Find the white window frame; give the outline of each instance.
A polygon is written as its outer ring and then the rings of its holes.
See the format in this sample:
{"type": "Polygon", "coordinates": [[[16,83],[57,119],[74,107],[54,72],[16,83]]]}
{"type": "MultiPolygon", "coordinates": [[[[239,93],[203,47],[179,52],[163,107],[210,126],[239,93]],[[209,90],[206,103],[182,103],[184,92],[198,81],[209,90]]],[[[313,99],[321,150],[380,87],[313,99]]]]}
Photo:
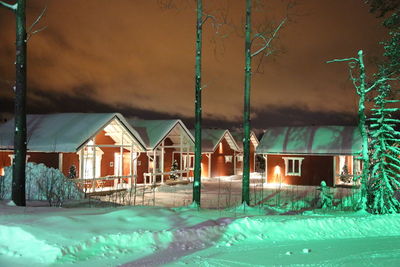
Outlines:
{"type": "Polygon", "coordinates": [[[243,155],[237,155],[237,161],[239,162],[243,162],[243,155]]]}
{"type": "Polygon", "coordinates": [[[182,156],[183,162],[183,167],[186,169],[190,169],[190,170],[194,169],[194,155],[184,155],[182,156]]]}
{"type": "Polygon", "coordinates": [[[232,163],[233,160],[233,156],[231,155],[225,155],[225,163],[232,163]]]}
{"type": "Polygon", "coordinates": [[[283,157],[285,165],[285,176],[301,176],[301,172],[302,162],[304,159],[303,157],[283,157]],[[289,168],[289,161],[292,161],[293,170],[290,173],[289,168]],[[298,169],[297,171],[295,170],[294,169],[295,164],[293,163],[296,161],[298,161],[298,169]]]}

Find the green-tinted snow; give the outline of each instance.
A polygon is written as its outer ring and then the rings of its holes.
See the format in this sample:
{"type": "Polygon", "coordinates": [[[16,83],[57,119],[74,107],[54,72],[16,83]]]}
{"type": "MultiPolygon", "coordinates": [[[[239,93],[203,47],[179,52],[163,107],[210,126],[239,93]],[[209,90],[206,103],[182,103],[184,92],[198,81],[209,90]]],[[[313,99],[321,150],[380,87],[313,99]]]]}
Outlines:
{"type": "MultiPolygon", "coordinates": [[[[189,264],[191,266],[247,266],[268,265],[268,257],[274,260],[274,264],[293,263],[296,259],[304,263],[317,263],[323,261],[340,264],[334,253],[330,254],[324,250],[343,243],[347,240],[361,244],[363,239],[369,242],[380,240],[393,246],[379,254],[389,262],[400,257],[400,243],[393,244],[400,236],[400,215],[377,216],[353,213],[318,213],[310,212],[306,215],[286,216],[260,216],[258,208],[240,206],[227,211],[205,210],[192,206],[173,209],[151,207],[89,208],[79,208],[69,209],[59,208],[11,207],[0,204],[0,266],[23,266],[27,263],[32,266],[63,265],[94,266],[116,266],[127,262],[132,266],[151,266],[168,264],[172,266],[189,264]]],[[[352,263],[354,258],[342,261],[352,263]]],[[[359,257],[370,257],[370,253],[359,257]]]]}

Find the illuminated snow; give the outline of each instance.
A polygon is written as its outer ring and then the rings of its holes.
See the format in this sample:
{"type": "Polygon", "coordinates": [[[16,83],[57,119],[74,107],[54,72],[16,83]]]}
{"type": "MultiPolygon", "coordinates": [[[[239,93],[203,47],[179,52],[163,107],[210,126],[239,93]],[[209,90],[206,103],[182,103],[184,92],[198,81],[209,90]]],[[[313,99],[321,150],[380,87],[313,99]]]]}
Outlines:
{"type": "Polygon", "coordinates": [[[50,265],[71,266],[115,266],[123,264],[127,266],[178,266],[182,265],[195,266],[259,266],[301,264],[318,264],[360,266],[367,264],[394,265],[400,264],[400,215],[377,216],[361,213],[327,213],[321,211],[289,216],[277,215],[273,216],[259,215],[259,209],[246,206],[224,211],[199,209],[194,205],[173,209],[153,207],[87,208],[64,208],[32,207],[24,208],[9,206],[4,202],[0,204],[0,266],[7,266],[46,266],[50,265]]]}

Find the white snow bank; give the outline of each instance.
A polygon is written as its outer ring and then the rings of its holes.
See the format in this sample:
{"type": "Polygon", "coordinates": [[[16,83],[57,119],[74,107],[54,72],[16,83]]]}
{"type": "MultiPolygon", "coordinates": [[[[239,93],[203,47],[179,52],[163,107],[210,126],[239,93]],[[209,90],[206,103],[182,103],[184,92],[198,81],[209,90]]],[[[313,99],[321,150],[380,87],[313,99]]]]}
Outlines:
{"type": "Polygon", "coordinates": [[[57,258],[61,256],[61,250],[55,246],[49,245],[46,241],[36,237],[30,233],[24,230],[17,226],[10,226],[0,225],[0,236],[1,240],[0,249],[0,261],[1,263],[1,258],[6,257],[15,259],[16,262],[25,263],[29,262],[35,264],[49,264],[55,262],[57,258]]]}
{"type": "Polygon", "coordinates": [[[315,240],[338,239],[389,236],[400,236],[400,215],[382,216],[376,216],[368,215],[366,216],[340,216],[336,217],[322,216],[315,217],[303,216],[275,216],[271,217],[265,216],[240,218],[227,225],[224,235],[225,240],[229,241],[236,238],[238,234],[244,239],[254,240],[261,239],[266,239],[275,241],[292,240],[315,240]]]}
{"type": "Polygon", "coordinates": [[[3,202],[0,206],[0,266],[22,265],[28,262],[33,266],[54,264],[65,265],[77,264],[81,266],[112,266],[133,262],[133,266],[151,266],[174,262],[187,255],[207,250],[210,255],[217,255],[220,248],[233,246],[237,248],[261,247],[283,241],[336,240],[354,238],[400,236],[400,215],[361,215],[353,213],[332,213],[327,216],[304,215],[288,216],[252,216],[251,208],[243,209],[238,208],[234,211],[199,210],[194,206],[175,209],[148,207],[98,208],[88,209],[41,208],[33,207],[24,208],[8,206],[3,202]]]}

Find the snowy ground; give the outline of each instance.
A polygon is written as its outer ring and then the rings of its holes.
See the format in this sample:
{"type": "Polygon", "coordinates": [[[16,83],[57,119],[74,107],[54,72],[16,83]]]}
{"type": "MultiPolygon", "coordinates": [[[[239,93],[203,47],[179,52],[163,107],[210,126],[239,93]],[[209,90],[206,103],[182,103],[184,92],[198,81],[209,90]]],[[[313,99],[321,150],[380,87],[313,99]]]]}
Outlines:
{"type": "MultiPolygon", "coordinates": [[[[320,191],[317,186],[290,186],[282,184],[263,184],[261,179],[252,179],[250,186],[250,201],[252,206],[267,205],[283,208],[287,211],[295,211],[316,208],[318,205],[320,191]]],[[[93,197],[109,203],[117,203],[127,205],[139,205],[169,207],[177,207],[189,205],[192,201],[192,191],[193,183],[188,184],[168,185],[158,185],[154,190],[147,188],[145,194],[143,194],[143,187],[139,186],[136,191],[136,198],[134,189],[126,191],[120,191],[109,195],[93,197]]],[[[208,179],[202,179],[201,202],[203,208],[220,209],[237,206],[241,203],[242,183],[240,175],[208,179]]],[[[360,190],[349,188],[331,188],[331,193],[335,200],[334,203],[337,208],[342,210],[349,209],[357,202],[358,198],[352,195],[360,190]]]]}
{"type": "Polygon", "coordinates": [[[267,207],[261,213],[259,208],[238,208],[230,210],[199,210],[195,208],[179,208],[175,209],[152,207],[86,208],[14,207],[2,202],[0,206],[0,266],[115,266],[119,265],[132,266],[270,266],[279,265],[378,266],[400,266],[400,215],[373,216],[368,214],[336,212],[310,211],[301,215],[258,215],[271,213],[267,207]]]}

